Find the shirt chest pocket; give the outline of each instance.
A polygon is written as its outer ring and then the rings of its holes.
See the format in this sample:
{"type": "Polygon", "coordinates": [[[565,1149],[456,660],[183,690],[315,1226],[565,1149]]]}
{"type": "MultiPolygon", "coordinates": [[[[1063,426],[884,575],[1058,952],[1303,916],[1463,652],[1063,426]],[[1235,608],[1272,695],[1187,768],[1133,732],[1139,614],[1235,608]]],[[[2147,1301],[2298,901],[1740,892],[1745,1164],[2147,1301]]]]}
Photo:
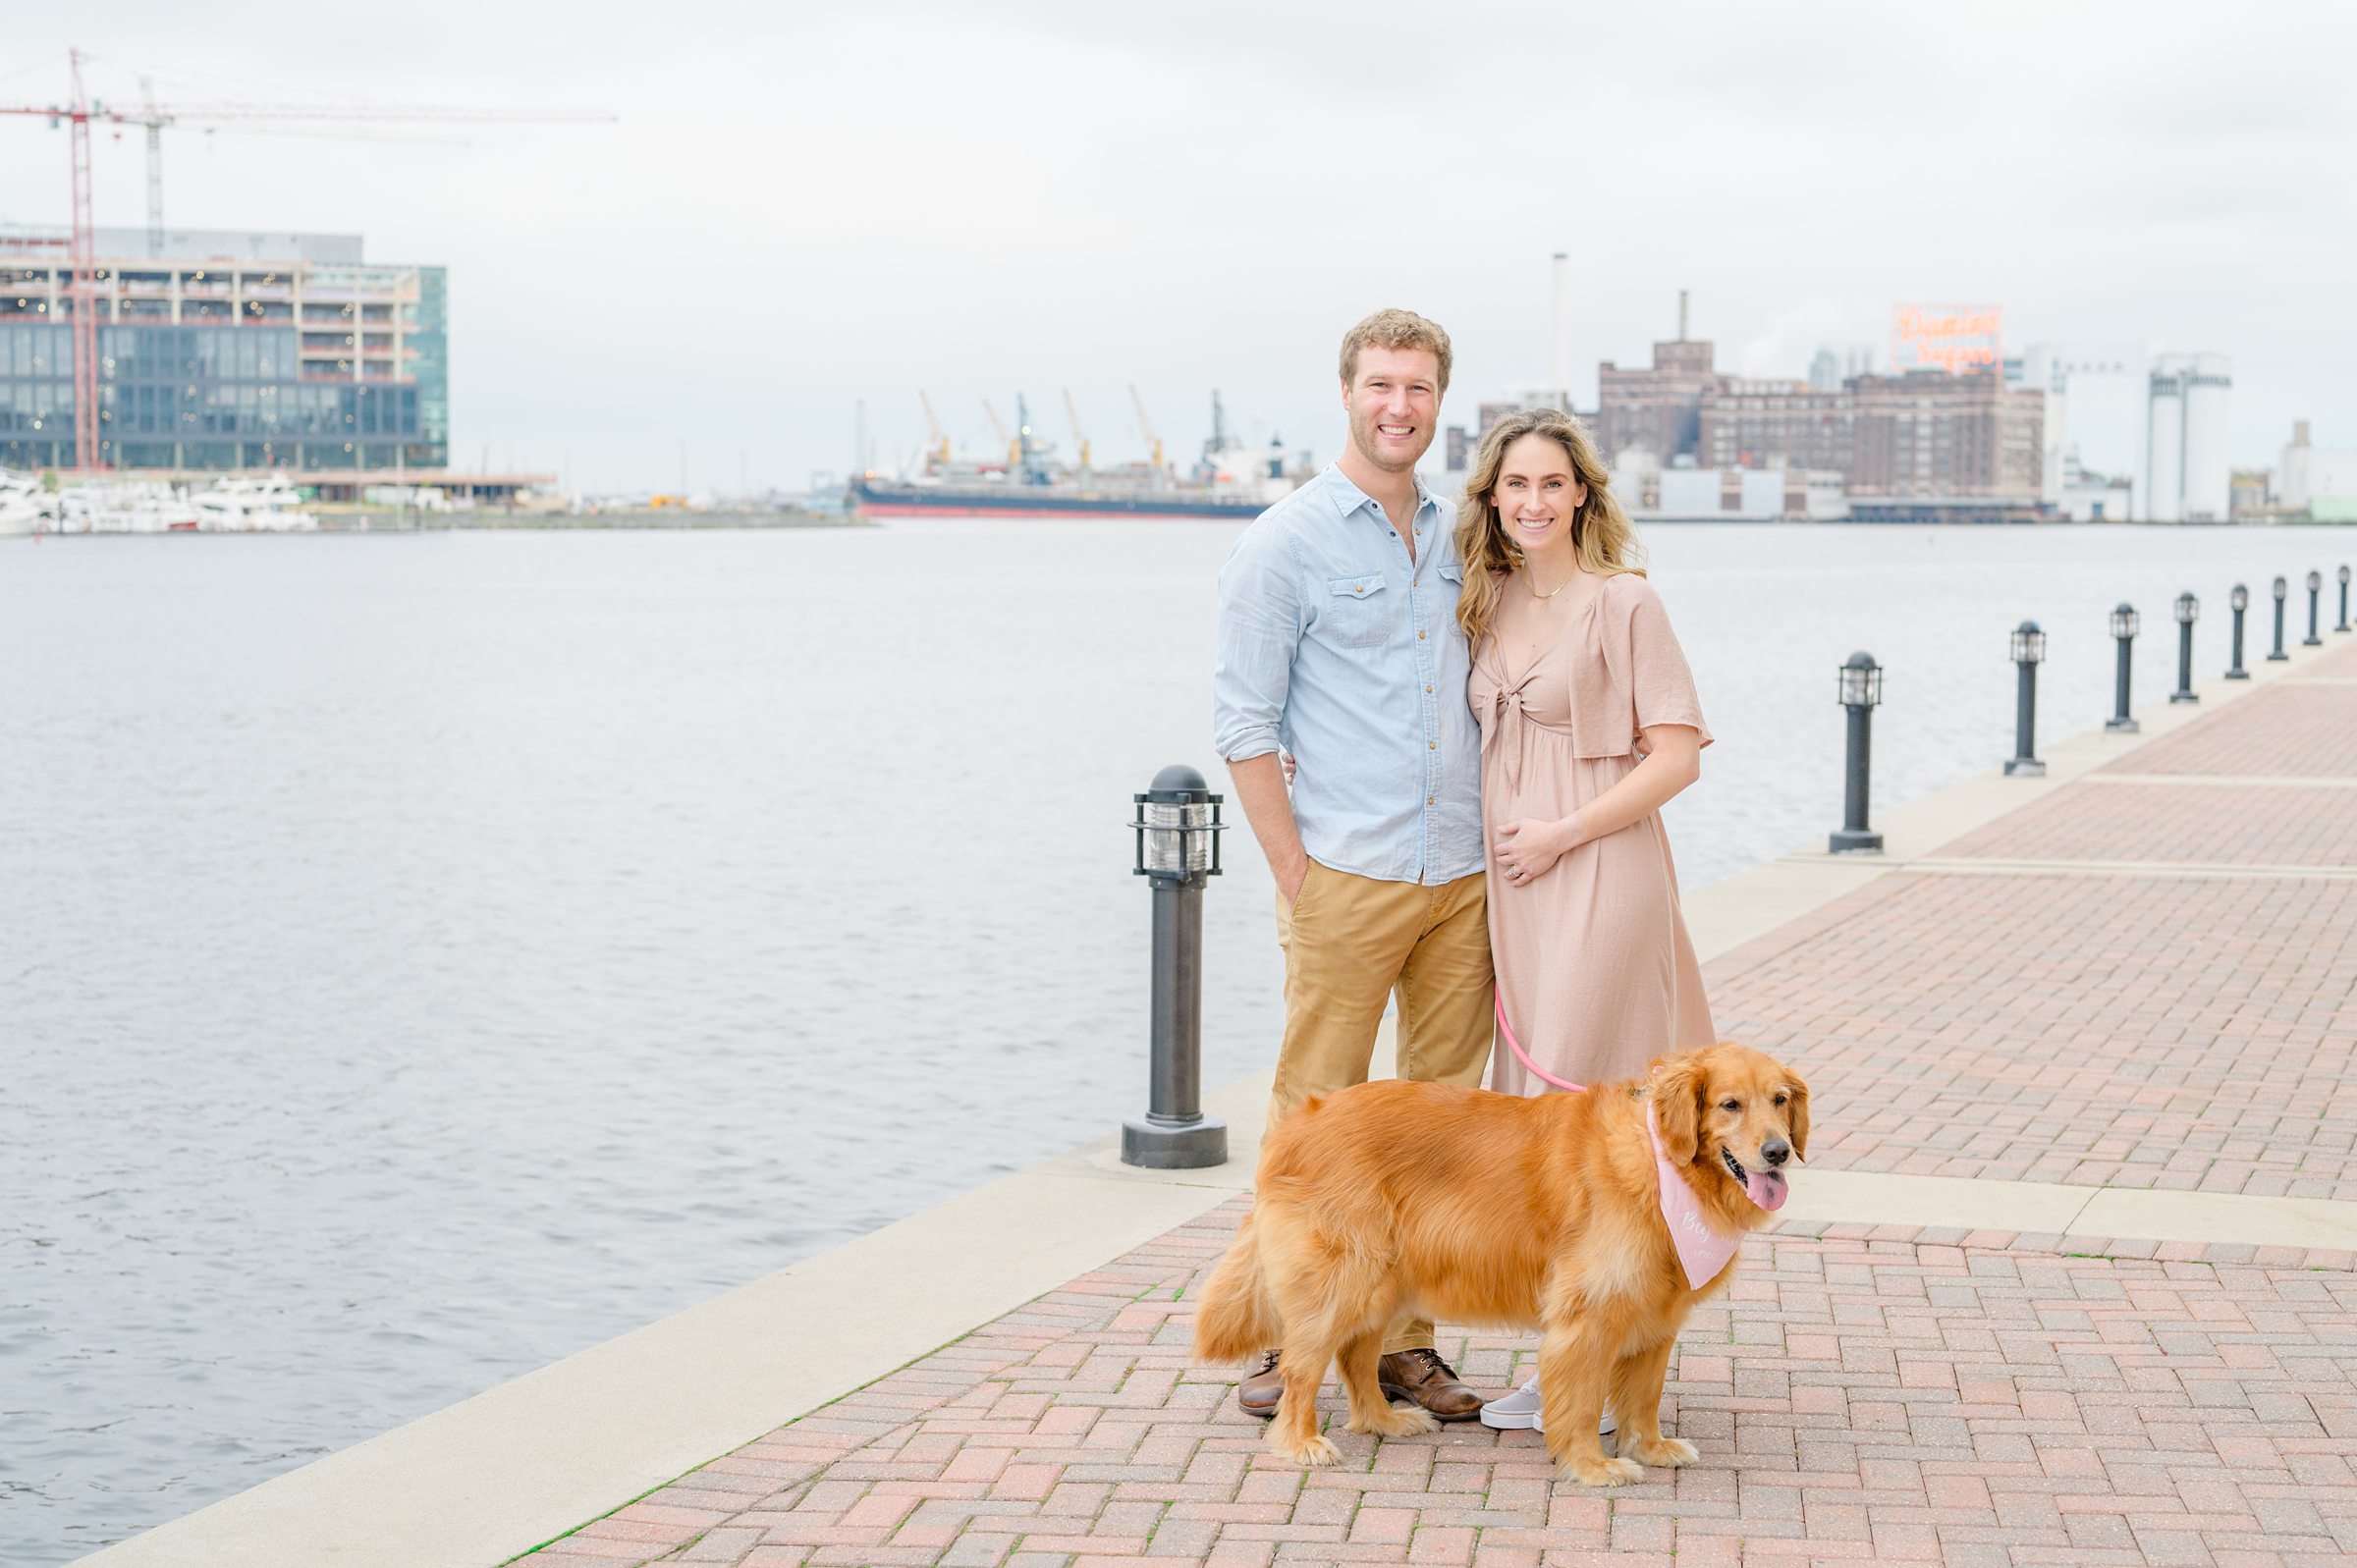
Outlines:
{"type": "Polygon", "coordinates": [[[1382,645],[1389,637],[1396,606],[1386,600],[1387,578],[1382,571],[1329,578],[1329,594],[1319,621],[1327,638],[1337,645],[1349,648],[1372,648],[1382,645]]]}

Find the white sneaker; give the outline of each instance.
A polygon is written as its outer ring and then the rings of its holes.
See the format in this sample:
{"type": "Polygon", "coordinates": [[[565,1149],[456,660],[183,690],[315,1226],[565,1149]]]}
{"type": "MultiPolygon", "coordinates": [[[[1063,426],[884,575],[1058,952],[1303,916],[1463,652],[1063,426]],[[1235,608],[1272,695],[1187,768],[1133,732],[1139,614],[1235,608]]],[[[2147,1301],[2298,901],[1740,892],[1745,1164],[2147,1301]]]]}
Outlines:
{"type": "MultiPolygon", "coordinates": [[[[1538,1386],[1538,1379],[1535,1376],[1512,1392],[1485,1403],[1479,1414],[1484,1425],[1501,1430],[1528,1430],[1544,1433],[1542,1400],[1538,1386]]],[[[1606,1410],[1598,1427],[1599,1435],[1614,1435],[1617,1429],[1611,1412],[1606,1410]]]]}
{"type": "Polygon", "coordinates": [[[1541,1400],[1538,1388],[1538,1380],[1535,1376],[1514,1391],[1484,1403],[1479,1413],[1480,1420],[1486,1426],[1500,1430],[1539,1430],[1541,1400]]]}

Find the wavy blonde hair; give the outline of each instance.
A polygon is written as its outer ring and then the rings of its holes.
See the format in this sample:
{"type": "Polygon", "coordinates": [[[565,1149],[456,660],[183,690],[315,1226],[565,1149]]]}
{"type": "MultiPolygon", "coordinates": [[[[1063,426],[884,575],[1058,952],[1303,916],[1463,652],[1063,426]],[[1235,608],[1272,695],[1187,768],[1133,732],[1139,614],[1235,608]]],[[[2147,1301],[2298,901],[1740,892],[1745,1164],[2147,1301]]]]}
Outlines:
{"type": "Polygon", "coordinates": [[[1438,324],[1404,309],[1389,308],[1374,312],[1350,328],[1343,342],[1340,356],[1340,377],[1345,391],[1353,387],[1361,351],[1370,347],[1395,351],[1424,350],[1435,354],[1437,361],[1437,392],[1446,395],[1453,367],[1453,347],[1447,333],[1438,324]]]}
{"type": "Polygon", "coordinates": [[[1463,571],[1463,589],[1457,605],[1457,622],[1470,646],[1477,648],[1491,628],[1505,581],[1521,560],[1521,548],[1507,535],[1494,499],[1506,452],[1516,440],[1536,434],[1560,443],[1587,495],[1571,518],[1571,540],[1581,568],[1595,574],[1644,573],[1640,548],[1626,514],[1609,488],[1609,474],[1585,426],[1567,414],[1548,407],[1510,412],[1485,432],[1465,482],[1453,535],[1463,571]]]}

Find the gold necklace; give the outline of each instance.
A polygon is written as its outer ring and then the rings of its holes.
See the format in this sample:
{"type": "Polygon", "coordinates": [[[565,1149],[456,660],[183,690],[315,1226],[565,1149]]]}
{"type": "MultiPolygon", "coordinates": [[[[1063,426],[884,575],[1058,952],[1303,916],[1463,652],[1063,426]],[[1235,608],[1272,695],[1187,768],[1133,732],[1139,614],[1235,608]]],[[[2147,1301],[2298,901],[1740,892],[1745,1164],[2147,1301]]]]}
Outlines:
{"type": "Polygon", "coordinates": [[[1534,599],[1542,601],[1550,600],[1578,578],[1580,573],[1577,569],[1555,589],[1544,593],[1538,592],[1535,587],[1535,579],[1525,563],[1523,573],[1527,590],[1534,599]]]}

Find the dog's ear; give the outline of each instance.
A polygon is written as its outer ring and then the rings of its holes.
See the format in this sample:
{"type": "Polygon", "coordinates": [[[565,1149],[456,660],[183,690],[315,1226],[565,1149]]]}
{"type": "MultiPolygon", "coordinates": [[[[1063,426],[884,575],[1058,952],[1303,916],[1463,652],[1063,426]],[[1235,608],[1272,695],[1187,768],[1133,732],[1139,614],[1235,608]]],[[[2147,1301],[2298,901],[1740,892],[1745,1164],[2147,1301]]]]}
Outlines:
{"type": "Polygon", "coordinates": [[[1796,1159],[1805,1162],[1810,1126],[1809,1092],[1806,1084],[1795,1075],[1789,1078],[1789,1096],[1787,1109],[1790,1142],[1796,1159]]]}
{"type": "Polygon", "coordinates": [[[1701,1132],[1700,1126],[1707,1076],[1699,1053],[1690,1053],[1665,1060],[1653,1074],[1653,1089],[1657,1120],[1666,1153],[1673,1165],[1687,1165],[1696,1158],[1701,1132]]]}

